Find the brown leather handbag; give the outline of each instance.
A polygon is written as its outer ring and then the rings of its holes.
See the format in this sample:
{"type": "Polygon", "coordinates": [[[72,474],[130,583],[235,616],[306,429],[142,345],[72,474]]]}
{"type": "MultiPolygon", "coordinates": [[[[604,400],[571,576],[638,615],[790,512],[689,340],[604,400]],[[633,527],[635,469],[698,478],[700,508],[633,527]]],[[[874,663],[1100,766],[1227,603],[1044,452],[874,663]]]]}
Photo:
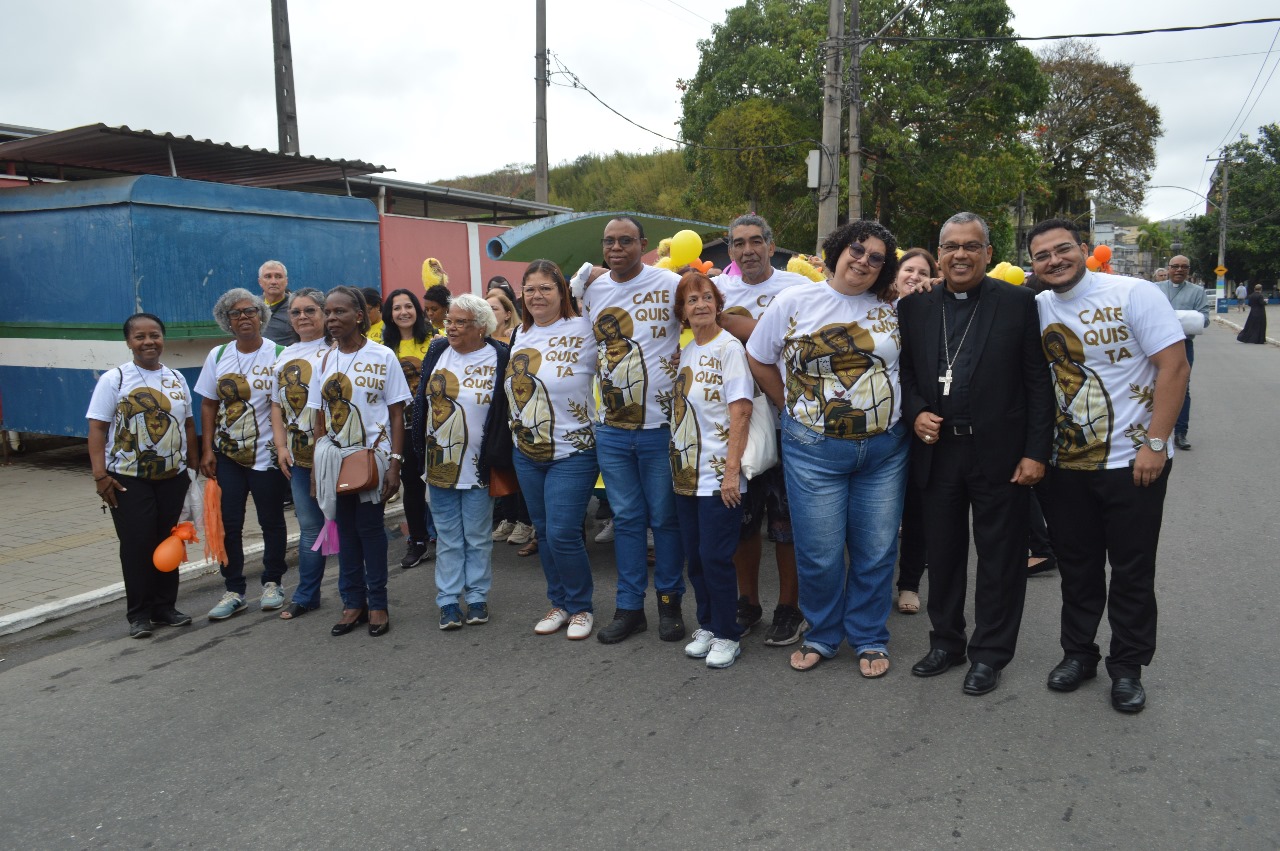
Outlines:
{"type": "Polygon", "coordinates": [[[373,449],[365,448],[346,455],[342,460],[336,487],[337,494],[358,493],[370,490],[377,486],[379,479],[378,469],[373,449]]]}

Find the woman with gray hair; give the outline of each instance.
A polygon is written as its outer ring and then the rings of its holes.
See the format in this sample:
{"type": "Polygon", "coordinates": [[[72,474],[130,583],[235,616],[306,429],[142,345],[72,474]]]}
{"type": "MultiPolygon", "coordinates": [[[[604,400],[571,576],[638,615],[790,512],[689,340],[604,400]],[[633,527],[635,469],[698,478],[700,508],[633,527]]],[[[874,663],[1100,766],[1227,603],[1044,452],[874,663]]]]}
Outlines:
{"type": "Polygon", "coordinates": [[[478,296],[465,294],[453,297],[444,323],[446,338],[433,341],[425,356],[412,419],[413,449],[422,456],[438,538],[436,576],[441,630],[459,629],[464,623],[459,601],[467,602],[466,624],[485,624],[489,618],[487,600],[492,578],[492,523],[493,501],[489,490],[491,469],[512,467],[512,448],[505,395],[501,389],[501,378],[506,372],[509,349],[491,336],[498,323],[490,305],[478,296]]]}
{"type": "Polygon", "coordinates": [[[262,299],[243,288],[232,289],[219,298],[212,312],[220,327],[235,338],[210,350],[194,389],[201,396],[202,446],[201,472],[217,481],[221,489],[221,508],[227,563],[220,566],[226,590],[221,600],[208,612],[211,620],[226,619],[247,607],[242,536],[247,498],[251,492],[264,541],[261,610],[266,611],[282,608],[285,597],[280,583],[287,568],[285,554],[287,533],[283,506],[290,487],[277,465],[270,414],[274,366],[282,347],[261,335],[269,313],[262,299]]]}

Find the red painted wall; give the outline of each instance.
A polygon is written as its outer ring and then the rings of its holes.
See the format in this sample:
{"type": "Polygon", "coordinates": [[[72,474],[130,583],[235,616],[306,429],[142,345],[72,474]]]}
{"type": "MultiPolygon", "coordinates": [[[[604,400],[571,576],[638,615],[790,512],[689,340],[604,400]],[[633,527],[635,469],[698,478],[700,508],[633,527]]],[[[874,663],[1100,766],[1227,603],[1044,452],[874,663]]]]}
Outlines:
{"type": "MultiPolygon", "coordinates": [[[[380,219],[380,228],[383,295],[402,287],[417,293],[423,292],[421,273],[422,263],[427,257],[434,257],[440,261],[449,277],[449,287],[454,294],[471,292],[471,258],[468,239],[468,223],[462,222],[384,215],[380,219]]],[[[493,275],[503,274],[517,290],[526,264],[517,262],[495,261],[488,258],[484,248],[489,239],[509,229],[502,226],[481,224],[475,226],[478,232],[480,287],[493,275]]]]}

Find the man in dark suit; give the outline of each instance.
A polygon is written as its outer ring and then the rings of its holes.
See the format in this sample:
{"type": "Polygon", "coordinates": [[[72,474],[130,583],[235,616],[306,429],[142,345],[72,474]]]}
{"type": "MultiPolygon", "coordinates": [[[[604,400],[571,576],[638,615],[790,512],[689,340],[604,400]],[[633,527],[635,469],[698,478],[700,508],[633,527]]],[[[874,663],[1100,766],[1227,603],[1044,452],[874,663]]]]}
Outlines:
{"type": "Polygon", "coordinates": [[[914,428],[910,475],[924,493],[924,524],[929,576],[930,651],[911,671],[922,678],[941,674],[969,658],[972,664],[962,686],[965,694],[982,695],[996,689],[1001,671],[1013,657],[1022,614],[1027,572],[1028,502],[1030,487],[1042,479],[1050,453],[1053,424],[1053,388],[1040,346],[1039,321],[1033,293],[986,276],[992,253],[987,224],[974,213],[958,213],[943,225],[938,256],[945,285],[906,297],[898,304],[902,346],[900,369],[904,420],[914,428]],[[975,594],[975,625],[967,642],[964,616],[971,508],[978,560],[975,594]]]}

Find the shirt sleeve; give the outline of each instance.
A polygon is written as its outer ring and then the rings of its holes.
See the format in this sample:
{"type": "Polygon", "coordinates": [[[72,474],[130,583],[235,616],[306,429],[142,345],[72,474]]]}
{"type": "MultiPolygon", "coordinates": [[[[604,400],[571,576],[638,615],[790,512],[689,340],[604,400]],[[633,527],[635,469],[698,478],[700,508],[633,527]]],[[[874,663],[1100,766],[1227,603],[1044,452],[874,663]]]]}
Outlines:
{"type": "Polygon", "coordinates": [[[308,397],[306,407],[318,410],[322,408],[321,390],[324,380],[324,370],[319,362],[313,369],[311,380],[308,387],[308,397]]]}
{"type": "Polygon", "coordinates": [[[212,348],[206,358],[200,374],[197,379],[195,390],[202,398],[217,400],[217,392],[216,355],[222,346],[212,348]]]}
{"type": "Polygon", "coordinates": [[[726,404],[745,399],[750,401],[754,393],[754,382],[748,366],[745,348],[737,339],[730,339],[721,350],[722,378],[724,383],[726,404]]]}
{"type": "Polygon", "coordinates": [[[783,345],[783,333],[786,298],[781,294],[772,300],[762,315],[750,337],[746,347],[746,352],[757,361],[767,364],[777,364],[783,345]]]}
{"type": "Polygon", "coordinates": [[[86,415],[87,419],[111,423],[114,418],[117,401],[116,382],[121,375],[117,368],[113,368],[100,376],[95,386],[86,415]]]}
{"type": "Polygon", "coordinates": [[[1144,286],[1135,286],[1130,290],[1128,324],[1144,354],[1150,356],[1187,338],[1171,304],[1159,290],[1144,286]]]}

